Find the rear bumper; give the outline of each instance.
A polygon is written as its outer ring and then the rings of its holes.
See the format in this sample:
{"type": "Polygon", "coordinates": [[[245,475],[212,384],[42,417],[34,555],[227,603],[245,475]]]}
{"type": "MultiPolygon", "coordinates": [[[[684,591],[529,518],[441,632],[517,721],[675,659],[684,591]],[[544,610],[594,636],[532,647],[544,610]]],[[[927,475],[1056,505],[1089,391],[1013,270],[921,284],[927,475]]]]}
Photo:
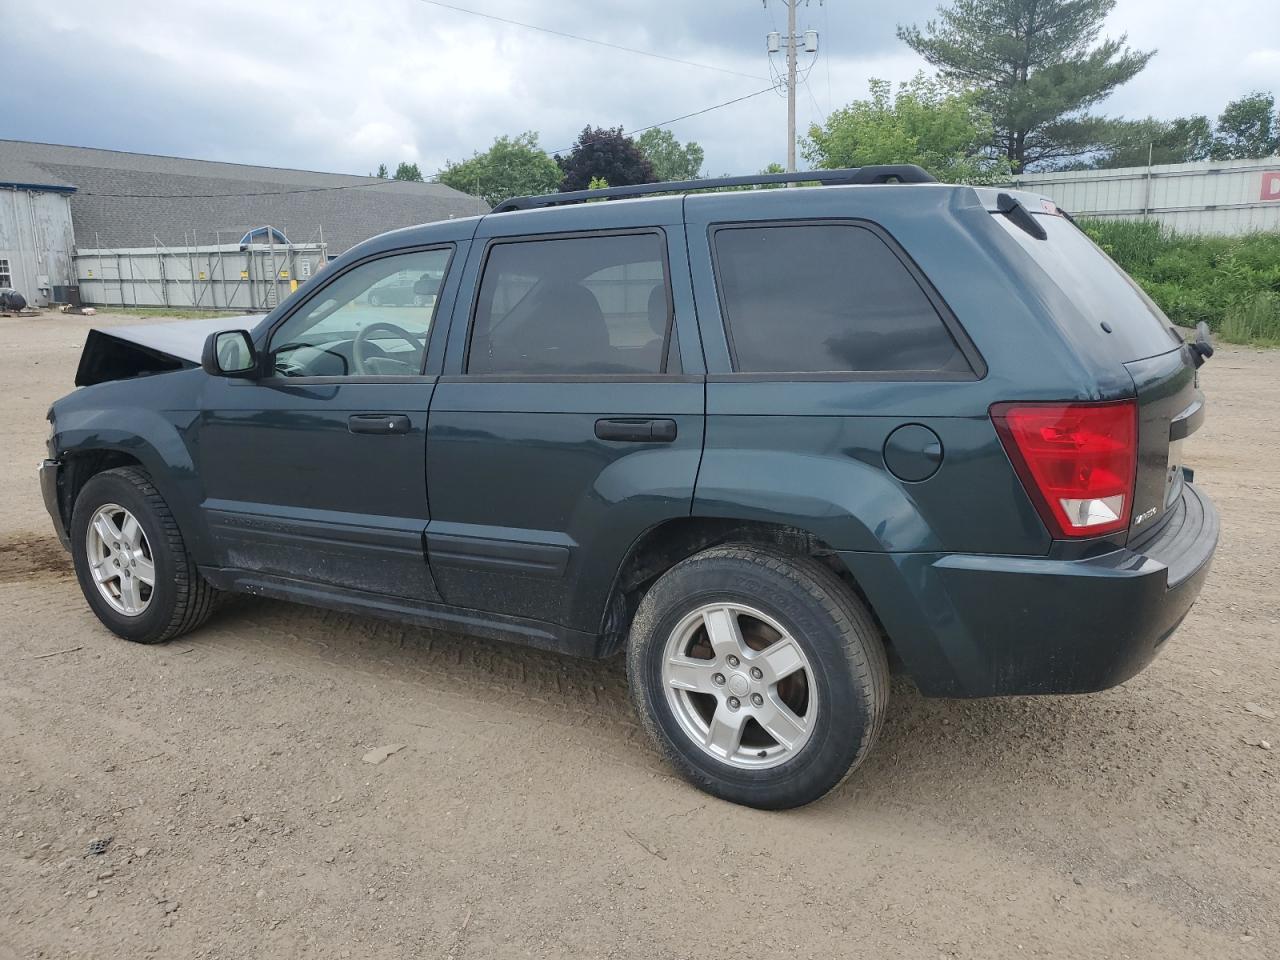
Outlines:
{"type": "Polygon", "coordinates": [[[983,555],[896,554],[841,554],[867,593],[909,675],[925,695],[971,697],[1000,695],[1092,692],[1114,686],[1134,676],[1153,659],[1193,605],[1207,576],[1218,538],[1219,520],[1212,503],[1190,483],[1159,533],[1138,545],[1075,561],[983,555]]]}
{"type": "Polygon", "coordinates": [[[50,515],[56,533],[64,549],[70,549],[70,541],[68,532],[64,524],[59,503],[59,480],[61,465],[60,461],[45,459],[38,467],[39,480],[44,504],[50,515]]]}

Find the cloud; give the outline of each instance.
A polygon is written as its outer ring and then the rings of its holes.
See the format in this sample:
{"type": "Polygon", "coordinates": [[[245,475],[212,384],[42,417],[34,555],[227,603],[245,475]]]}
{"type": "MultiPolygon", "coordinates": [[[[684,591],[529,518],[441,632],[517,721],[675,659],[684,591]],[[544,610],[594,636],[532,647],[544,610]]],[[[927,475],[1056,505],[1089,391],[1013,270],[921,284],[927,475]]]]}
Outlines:
{"type": "MultiPolygon", "coordinates": [[[[567,148],[585,125],[644,127],[764,88],[770,75],[763,35],[786,26],[781,0],[762,6],[754,0],[653,0],[645,5],[623,0],[449,0],[461,6],[760,77],[755,79],[647,58],[451,11],[419,0],[316,0],[306,5],[220,0],[195,11],[160,0],[62,0],[52,11],[13,0],[0,0],[0,22],[6,23],[6,82],[0,89],[6,136],[222,160],[358,173],[410,159],[428,172],[485,147],[497,136],[536,129],[546,149],[567,148]]],[[[1226,100],[1252,89],[1280,87],[1280,48],[1263,44],[1274,0],[1222,0],[1209,9],[1188,0],[1121,0],[1107,27],[1112,36],[1126,31],[1134,47],[1161,49],[1151,66],[1101,108],[1111,114],[1170,116],[1195,110],[1215,116],[1226,100]]],[[[894,36],[897,23],[923,22],[936,10],[934,0],[905,0],[889,7],[828,1],[799,7],[799,26],[821,31],[821,51],[798,94],[799,128],[855,97],[864,96],[869,76],[902,82],[925,65],[894,36]]],[[[672,126],[677,136],[704,144],[708,172],[748,172],[785,157],[785,102],[773,92],[672,126]]]]}

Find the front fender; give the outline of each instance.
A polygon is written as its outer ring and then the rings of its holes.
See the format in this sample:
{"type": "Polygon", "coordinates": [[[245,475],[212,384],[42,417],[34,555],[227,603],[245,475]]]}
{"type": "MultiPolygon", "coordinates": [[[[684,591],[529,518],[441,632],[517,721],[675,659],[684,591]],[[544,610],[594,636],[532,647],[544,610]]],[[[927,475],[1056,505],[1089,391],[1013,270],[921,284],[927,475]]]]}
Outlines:
{"type": "Polygon", "coordinates": [[[136,461],[145,469],[177,520],[189,550],[198,562],[207,562],[209,537],[199,506],[203,499],[202,485],[191,456],[189,441],[200,416],[194,409],[164,409],[163,398],[156,395],[155,382],[180,378],[187,374],[157,376],[144,390],[142,381],[126,381],[85,388],[55,403],[52,412],[54,432],[50,445],[57,459],[68,462],[101,454],[118,454],[136,461]]]}

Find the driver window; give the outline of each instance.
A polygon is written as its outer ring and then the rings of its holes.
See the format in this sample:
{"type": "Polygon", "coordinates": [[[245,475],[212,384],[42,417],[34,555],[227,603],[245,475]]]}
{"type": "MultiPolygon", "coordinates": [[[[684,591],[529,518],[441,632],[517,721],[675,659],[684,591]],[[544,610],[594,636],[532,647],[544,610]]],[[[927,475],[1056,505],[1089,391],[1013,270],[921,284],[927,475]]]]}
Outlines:
{"type": "Polygon", "coordinates": [[[438,249],[378,258],[344,273],[325,286],[272,335],[270,350],[275,374],[290,377],[403,376],[420,374],[438,294],[450,261],[452,249],[438,249]]]}

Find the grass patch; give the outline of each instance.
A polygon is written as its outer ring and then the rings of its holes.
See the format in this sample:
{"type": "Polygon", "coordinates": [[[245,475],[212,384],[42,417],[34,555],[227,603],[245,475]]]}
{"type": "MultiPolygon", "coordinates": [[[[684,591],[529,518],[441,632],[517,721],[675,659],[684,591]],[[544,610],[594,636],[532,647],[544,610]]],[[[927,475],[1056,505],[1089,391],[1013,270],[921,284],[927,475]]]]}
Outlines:
{"type": "Polygon", "coordinates": [[[1151,221],[1084,219],[1079,225],[1135,279],[1176,325],[1192,328],[1203,320],[1224,341],[1269,346],[1280,346],[1280,233],[1256,233],[1233,237],[1180,234],[1151,221]]]}
{"type": "Polygon", "coordinates": [[[144,318],[195,319],[244,316],[240,312],[221,310],[205,310],[157,307],[134,307],[130,308],[92,305],[101,312],[112,313],[125,316],[144,318]]]}

